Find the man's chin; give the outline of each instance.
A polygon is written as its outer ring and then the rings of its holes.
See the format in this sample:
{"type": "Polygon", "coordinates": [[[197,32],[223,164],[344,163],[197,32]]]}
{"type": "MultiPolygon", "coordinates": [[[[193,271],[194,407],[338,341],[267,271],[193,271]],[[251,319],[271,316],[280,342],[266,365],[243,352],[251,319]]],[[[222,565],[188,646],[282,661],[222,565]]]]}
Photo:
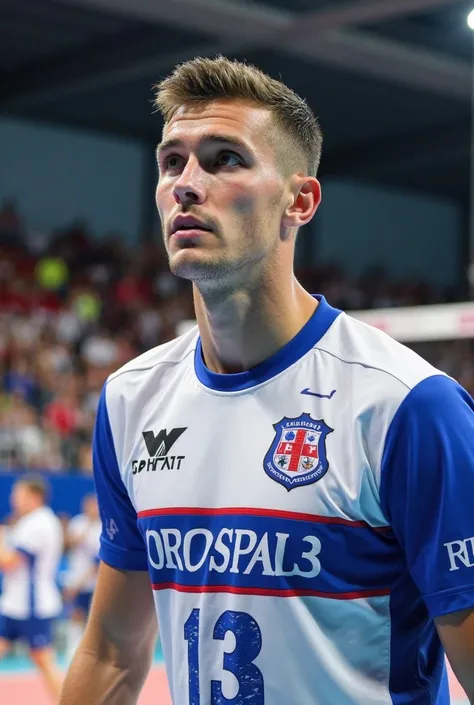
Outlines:
{"type": "Polygon", "coordinates": [[[215,258],[197,248],[181,250],[171,254],[169,258],[169,266],[172,273],[177,276],[194,282],[205,281],[209,281],[220,278],[223,274],[226,268],[222,267],[222,263],[218,264],[215,258]]]}

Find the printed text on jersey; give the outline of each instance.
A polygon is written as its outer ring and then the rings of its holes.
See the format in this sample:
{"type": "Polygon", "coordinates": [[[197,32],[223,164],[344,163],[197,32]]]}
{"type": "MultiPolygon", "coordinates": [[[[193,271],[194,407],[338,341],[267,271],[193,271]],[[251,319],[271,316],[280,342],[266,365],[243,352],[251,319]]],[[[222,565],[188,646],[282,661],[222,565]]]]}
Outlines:
{"type": "Polygon", "coordinates": [[[229,592],[239,594],[255,594],[286,597],[310,595],[338,599],[351,599],[389,594],[391,585],[400,568],[399,547],[389,531],[371,528],[368,524],[295,513],[241,508],[217,509],[177,508],[139,512],[139,525],[146,544],[151,581],[155,590],[171,589],[186,592],[229,592]]]}

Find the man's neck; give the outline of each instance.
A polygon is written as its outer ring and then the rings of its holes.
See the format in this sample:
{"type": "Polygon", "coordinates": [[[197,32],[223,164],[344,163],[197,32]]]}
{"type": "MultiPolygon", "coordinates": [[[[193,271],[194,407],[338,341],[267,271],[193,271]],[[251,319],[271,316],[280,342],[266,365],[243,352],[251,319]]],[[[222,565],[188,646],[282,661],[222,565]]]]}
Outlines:
{"type": "Polygon", "coordinates": [[[38,505],[33,505],[26,511],[21,515],[21,519],[22,518],[31,514],[35,512],[44,505],[40,504],[38,505]]]}
{"type": "Polygon", "coordinates": [[[219,373],[235,373],[250,369],[269,358],[288,343],[301,329],[313,314],[317,306],[317,301],[292,277],[286,286],[277,286],[272,282],[248,289],[238,288],[231,290],[223,290],[215,289],[211,292],[202,292],[194,284],[194,299],[196,316],[200,333],[205,364],[211,371],[219,373]]]}

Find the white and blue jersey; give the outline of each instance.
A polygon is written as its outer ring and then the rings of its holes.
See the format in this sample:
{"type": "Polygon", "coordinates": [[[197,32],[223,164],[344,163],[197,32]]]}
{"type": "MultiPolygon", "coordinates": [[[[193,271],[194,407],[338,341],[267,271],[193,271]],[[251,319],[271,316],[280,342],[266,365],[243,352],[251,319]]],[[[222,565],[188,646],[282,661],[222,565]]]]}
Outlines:
{"type": "Polygon", "coordinates": [[[57,584],[58,568],[63,548],[63,533],[60,521],[50,508],[43,506],[20,518],[9,534],[8,544],[23,556],[23,560],[18,567],[4,574],[3,583],[3,591],[0,601],[0,615],[16,620],[47,619],[59,616],[62,609],[62,600],[57,584]]]}
{"type": "Polygon", "coordinates": [[[449,703],[444,657],[432,618],[474,606],[474,415],[472,398],[453,380],[386,335],[338,311],[321,298],[316,312],[295,338],[270,359],[240,374],[216,374],[205,368],[197,329],[131,361],[108,379],[99,405],[94,444],[95,476],[103,525],[101,559],[120,570],[148,570],[154,594],[172,699],[178,705],[442,705],[449,703]]]}
{"type": "Polygon", "coordinates": [[[82,587],[82,592],[92,594],[95,587],[96,579],[94,575],[91,571],[92,567],[96,565],[100,542],[101,524],[100,519],[92,521],[84,514],[78,514],[70,520],[67,531],[68,538],[76,542],[76,543],[69,553],[69,566],[65,581],[65,585],[69,587],[73,587],[84,581],[85,576],[91,575],[82,587]]]}

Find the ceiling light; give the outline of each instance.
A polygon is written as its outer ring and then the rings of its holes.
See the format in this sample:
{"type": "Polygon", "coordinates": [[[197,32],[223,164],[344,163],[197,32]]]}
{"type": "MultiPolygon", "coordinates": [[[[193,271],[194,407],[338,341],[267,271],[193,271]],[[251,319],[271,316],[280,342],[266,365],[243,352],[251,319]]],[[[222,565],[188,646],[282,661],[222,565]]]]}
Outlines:
{"type": "Polygon", "coordinates": [[[470,29],[474,31],[474,8],[469,14],[467,18],[467,23],[470,28],[470,29]]]}

